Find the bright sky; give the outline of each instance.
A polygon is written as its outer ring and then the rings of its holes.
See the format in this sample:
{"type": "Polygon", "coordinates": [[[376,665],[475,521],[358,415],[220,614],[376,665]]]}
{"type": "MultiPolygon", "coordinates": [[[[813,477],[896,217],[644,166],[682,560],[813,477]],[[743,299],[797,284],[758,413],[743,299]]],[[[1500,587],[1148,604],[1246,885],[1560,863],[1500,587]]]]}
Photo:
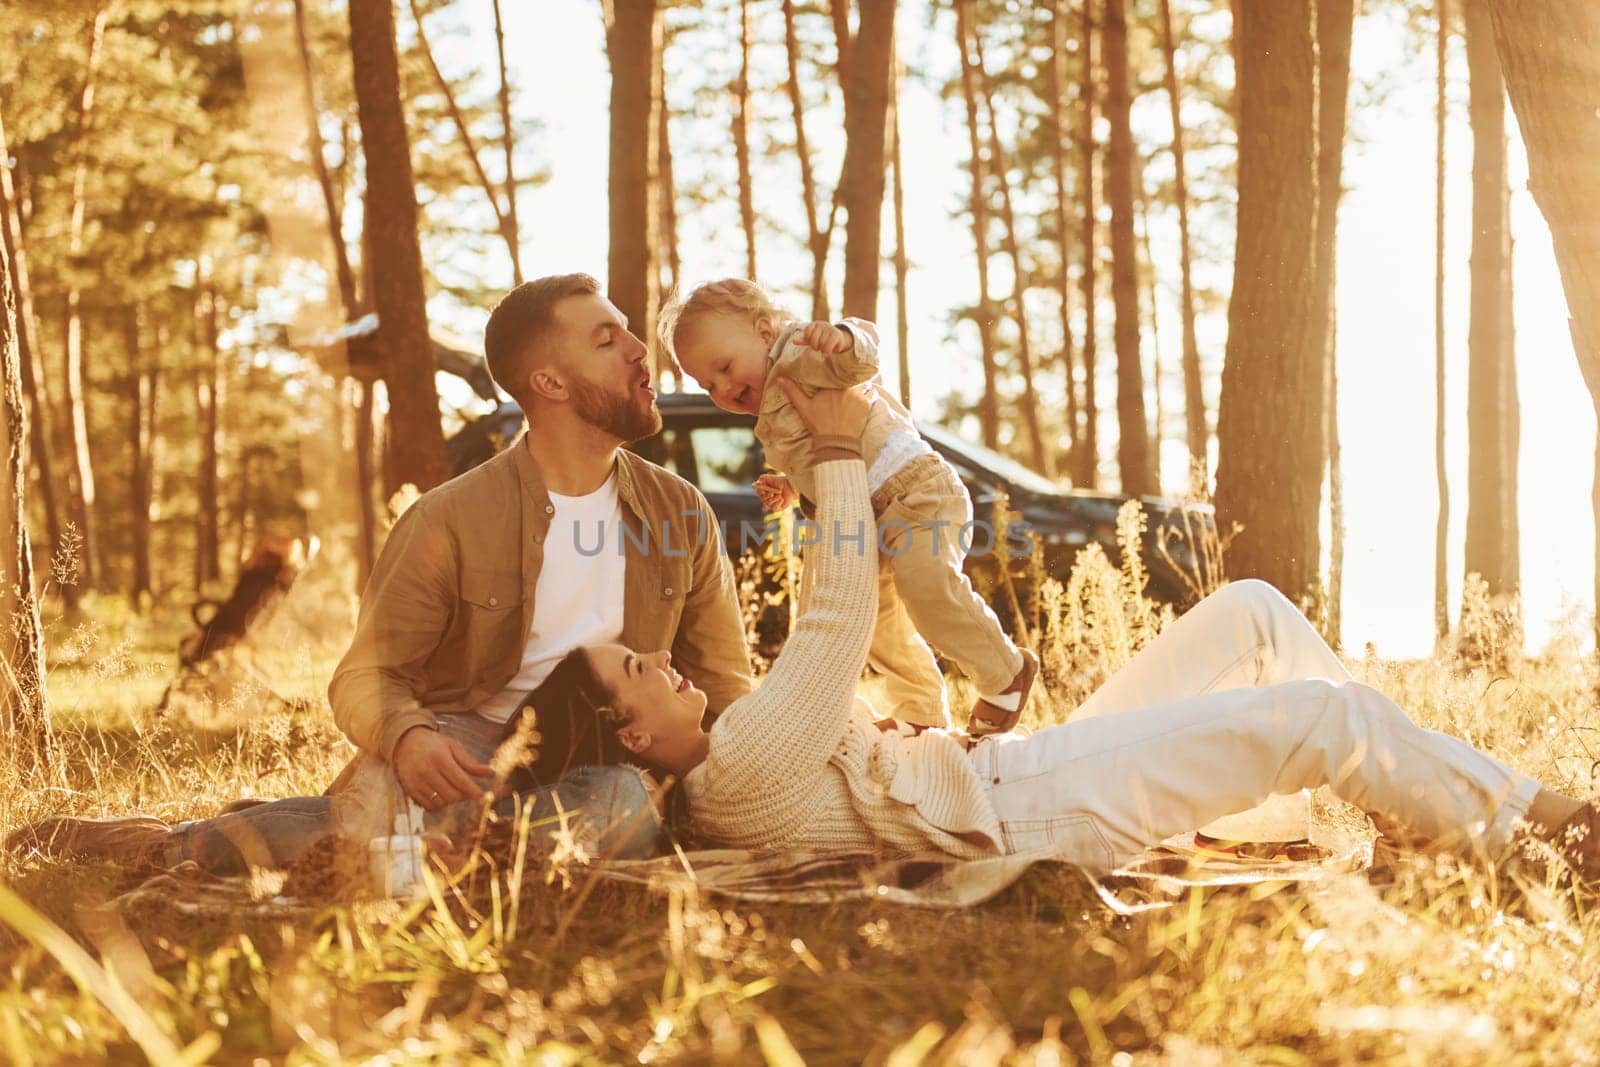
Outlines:
{"type": "MultiPolygon", "coordinates": [[[[1426,655],[1431,648],[1433,543],[1436,508],[1433,449],[1433,62],[1382,18],[1363,17],[1357,25],[1353,76],[1358,83],[1386,79],[1382,105],[1353,101],[1338,254],[1340,401],[1347,513],[1344,639],[1354,651],[1371,641],[1384,656],[1426,655]]],[[[1589,492],[1596,427],[1567,333],[1565,307],[1545,225],[1528,193],[1520,143],[1512,144],[1518,374],[1523,408],[1521,455],[1522,576],[1530,649],[1539,649],[1560,626],[1586,634],[1593,573],[1589,492]]],[[[607,132],[609,80],[599,3],[506,6],[519,112],[543,122],[536,154],[552,176],[521,198],[526,275],[583,270],[605,279],[607,237],[607,132]]],[[[948,311],[975,293],[970,231],[951,211],[964,199],[966,138],[959,113],[913,78],[906,87],[902,125],[906,147],[913,381],[940,381],[939,389],[913,390],[918,415],[936,415],[941,392],[950,387],[977,389],[978,353],[951,340],[948,311]]],[[[1466,477],[1465,406],[1471,139],[1465,116],[1465,69],[1458,42],[1452,71],[1456,99],[1448,139],[1449,466],[1452,490],[1452,613],[1458,610],[1466,477]]],[[[719,243],[687,242],[681,251],[690,280],[739,272],[743,253],[738,237],[719,243]]],[[[1161,263],[1164,374],[1176,387],[1175,265],[1161,263]]],[[[789,280],[807,273],[799,241],[764,243],[762,270],[789,280]]],[[[462,43],[481,66],[492,61],[492,36],[487,16],[462,43]]],[[[879,305],[887,371],[894,361],[893,291],[886,287],[879,305]]],[[[1183,485],[1182,443],[1172,441],[1164,458],[1168,489],[1183,485]]],[[[944,70],[954,63],[954,45],[933,44],[932,53],[911,57],[944,70]]],[[[1177,427],[1182,394],[1175,388],[1167,404],[1177,427]]],[[[1221,351],[1213,349],[1208,375],[1219,373],[1221,351]]],[[[921,13],[906,13],[905,25],[924,26],[921,13]]],[[[710,142],[731,158],[731,140],[710,142]]]]}

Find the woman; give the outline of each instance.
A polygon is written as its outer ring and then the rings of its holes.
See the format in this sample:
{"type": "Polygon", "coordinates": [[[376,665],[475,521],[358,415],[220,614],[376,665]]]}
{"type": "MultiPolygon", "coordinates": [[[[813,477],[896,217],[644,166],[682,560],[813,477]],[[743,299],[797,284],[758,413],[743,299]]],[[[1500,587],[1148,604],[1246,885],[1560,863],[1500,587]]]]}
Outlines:
{"type": "Polygon", "coordinates": [[[1506,856],[1526,827],[1542,828],[1586,880],[1597,877],[1595,808],[1549,790],[1453,737],[1419,728],[1386,696],[1354,681],[1302,616],[1270,586],[1249,580],[1225,587],[1173,624],[1091,698],[1071,722],[1027,736],[991,736],[974,741],[943,731],[883,731],[853,694],[874,628],[876,587],[872,516],[858,437],[874,398],[861,389],[808,396],[784,383],[818,443],[819,537],[812,602],[762,685],[702,730],[705,696],[674,670],[668,653],[599,645],[575,651],[535,704],[547,744],[534,775],[546,777],[578,753],[622,756],[680,779],[697,833],[737,847],[845,852],[909,852],[933,848],[967,859],[1042,849],[1095,871],[1112,870],[1156,842],[1286,792],[1321,785],[1371,813],[1394,818],[1431,843],[1494,861],[1506,856]]]}

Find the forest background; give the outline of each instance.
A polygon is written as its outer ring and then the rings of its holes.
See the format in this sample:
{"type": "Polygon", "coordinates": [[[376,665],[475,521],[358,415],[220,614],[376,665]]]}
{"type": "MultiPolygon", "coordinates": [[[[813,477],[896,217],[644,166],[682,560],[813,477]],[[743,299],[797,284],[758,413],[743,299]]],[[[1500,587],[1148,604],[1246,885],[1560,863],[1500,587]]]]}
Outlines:
{"type": "MultiPolygon", "coordinates": [[[[78,588],[179,600],[226,573],[264,526],[347,539],[350,500],[386,499],[397,486],[374,455],[366,495],[307,475],[350,465],[305,443],[328,432],[355,389],[328,347],[340,326],[370,306],[364,289],[360,136],[340,12],[301,6],[304,50],[289,6],[254,5],[237,24],[226,6],[13,7],[15,59],[4,81],[20,235],[29,230],[29,308],[45,374],[44,448],[64,485],[31,493],[40,559],[55,551],[65,521],[90,537],[78,588]],[[309,88],[349,275],[339,278],[302,103],[309,88]],[[311,391],[329,404],[311,423],[256,397],[311,391]],[[82,372],[66,373],[73,289],[95,294],[77,325],[82,372]],[[215,298],[216,355],[196,357],[208,338],[194,313],[215,298]],[[211,359],[221,402],[213,418],[194,360],[211,359]],[[139,441],[149,452],[104,446],[100,464],[80,441],[139,441]],[[99,490],[85,522],[80,467],[99,490]],[[136,393],[147,407],[143,431],[127,420],[136,393]]],[[[1058,114],[1049,109],[1049,7],[974,6],[985,55],[968,117],[952,7],[915,4],[900,9],[893,87],[903,133],[906,323],[898,322],[892,195],[882,205],[883,295],[871,312],[884,325],[886,372],[907,371],[913,409],[1082,485],[1116,489],[1124,479],[1117,369],[1136,361],[1152,461],[1138,488],[1180,494],[1190,489],[1190,379],[1198,384],[1208,476],[1217,474],[1216,430],[1234,263],[1236,145],[1230,10],[1181,0],[1131,5],[1126,39],[1130,168],[1113,174],[1106,72],[1083,94],[1080,17],[1061,9],[1058,114]],[[1091,467],[1084,464],[1083,164],[1085,99],[1093,110],[1098,438],[1091,467]],[[975,120],[984,168],[986,282],[980,285],[973,239],[969,128],[975,120]],[[1189,171],[1180,190],[1175,173],[1162,15],[1172,27],[1173,66],[1189,171]],[[1131,190],[1131,247],[1117,258],[1111,179],[1131,190]],[[1013,233],[1024,276],[1030,337],[1015,328],[1013,233]],[[1059,183],[1048,134],[1063,129],[1059,183]],[[1070,400],[1062,367],[1075,360],[1070,400]]],[[[1501,390],[1469,402],[1474,291],[1475,170],[1473,69],[1462,11],[1452,13],[1440,86],[1434,6],[1373,1],[1354,19],[1331,336],[1343,496],[1333,525],[1333,479],[1318,487],[1315,588],[1339,589],[1332,626],[1350,647],[1406,657],[1430,653],[1437,637],[1438,424],[1445,476],[1444,618],[1459,611],[1461,579],[1500,548],[1464,552],[1474,473],[1482,531],[1488,479],[1498,480],[1497,544],[1537,530],[1526,553],[1510,545],[1487,577],[1494,594],[1519,593],[1530,648],[1556,638],[1584,641],[1593,599],[1593,534],[1583,493],[1592,476],[1593,413],[1570,358],[1561,285],[1514,121],[1484,137],[1504,139],[1505,265],[1486,265],[1512,309],[1499,358],[1515,370],[1501,390]],[[1509,460],[1472,471],[1469,439],[1504,422],[1509,460]],[[1439,162],[1443,161],[1443,270],[1434,265],[1439,162]],[[1432,289],[1443,273],[1442,325],[1432,289]]],[[[579,268],[608,279],[611,86],[605,24],[583,3],[505,7],[503,82],[491,3],[463,0],[396,10],[402,80],[416,169],[429,320],[475,351],[488,308],[516,275],[499,228],[516,226],[521,277],[579,268]],[[507,142],[518,182],[514,215],[504,189],[507,142]]],[[[847,139],[830,9],[732,4],[661,8],[660,67],[668,165],[649,194],[660,207],[656,290],[743,271],[747,265],[800,312],[812,306],[815,241],[826,229],[847,139]],[[808,173],[800,169],[790,81],[800,87],[808,173]]],[[[821,275],[836,304],[844,278],[848,205],[840,205],[821,275]]],[[[442,374],[446,432],[490,406],[442,374]]]]}
{"type": "MultiPolygon", "coordinates": [[[[0,7],[0,228],[4,238],[0,612],[13,620],[0,827],[61,811],[199,817],[238,797],[319,792],[346,754],[321,696],[390,515],[448,474],[443,437],[493,404],[436,369],[436,340],[471,355],[488,309],[516,280],[587,269],[647,339],[663,293],[722,273],[757,275],[802,315],[874,317],[886,341],[885,377],[918,411],[1074,487],[1214,498],[1230,577],[1267,577],[1359,659],[1356,670],[1418,715],[1557,787],[1593,795],[1596,407],[1600,405],[1599,8],[1550,0],[1105,0],[1041,3],[746,0],[524,4],[493,0],[19,0],[0,7]],[[281,535],[321,545],[250,667],[270,684],[215,701],[205,722],[155,713],[191,603],[227,593],[258,546],[281,535]]],[[[1115,1050],[1267,1049],[1273,1057],[1593,1058],[1593,919],[1447,864],[1375,889],[1360,880],[1299,892],[1191,893],[1186,906],[1129,919],[1052,873],[960,920],[867,909],[736,909],[571,888],[558,864],[501,888],[530,902],[524,929],[481,901],[426,901],[400,918],[339,909],[287,923],[267,913],[282,884],[252,886],[259,921],[186,925],[173,884],[129,889],[130,872],[10,862],[0,901],[11,980],[0,992],[0,1037],[11,1060],[92,1058],[131,1044],[164,1063],[173,1041],[243,1055],[269,1045],[330,1061],[416,1040],[415,1058],[520,1054],[542,1040],[579,1055],[795,1062],[793,1048],[906,1062],[991,1048],[1104,1060],[1115,1050]],[[107,927],[102,902],[130,897],[161,914],[107,927]],[[918,973],[902,984],[875,981],[873,964],[918,973]]],[[[1030,724],[1064,720],[1080,687],[1116,668],[1161,619],[1131,570],[1091,569],[1086,597],[1038,623],[1054,662],[1030,724]],[[1075,644],[1066,636],[1086,613],[1107,626],[1075,644]]]]}

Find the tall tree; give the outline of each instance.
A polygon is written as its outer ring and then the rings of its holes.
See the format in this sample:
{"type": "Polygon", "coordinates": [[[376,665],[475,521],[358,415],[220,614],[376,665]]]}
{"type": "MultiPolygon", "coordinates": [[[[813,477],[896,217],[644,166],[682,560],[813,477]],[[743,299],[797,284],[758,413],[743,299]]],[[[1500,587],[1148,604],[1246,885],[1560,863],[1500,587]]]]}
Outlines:
{"type": "Polygon", "coordinates": [[[970,50],[972,31],[972,0],[955,0],[958,44],[961,64],[961,83],[967,121],[971,191],[970,200],[979,287],[979,299],[974,315],[979,334],[983,376],[983,392],[980,401],[980,427],[984,446],[998,448],[997,365],[993,335],[993,308],[989,278],[988,199],[985,184],[980,132],[975,63],[970,50]]]}
{"type": "Polygon", "coordinates": [[[1111,212],[1112,279],[1117,367],[1118,459],[1122,492],[1135,495],[1159,492],[1151,456],[1140,347],[1138,283],[1138,254],[1134,229],[1135,173],[1136,164],[1131,125],[1131,107],[1126,0],[1104,0],[1102,43],[1107,82],[1105,109],[1110,135],[1106,160],[1106,196],[1111,212]]]}
{"type": "Polygon", "coordinates": [[[1467,426],[1468,446],[1468,500],[1464,554],[1464,571],[1481,575],[1492,595],[1503,597],[1517,591],[1518,565],[1512,542],[1517,522],[1516,500],[1507,487],[1514,484],[1514,470],[1507,469],[1510,414],[1515,410],[1514,353],[1508,345],[1514,332],[1504,318],[1510,311],[1505,295],[1510,283],[1510,233],[1505,90],[1486,0],[1466,0],[1463,9],[1469,86],[1469,117],[1473,136],[1471,257],[1467,426]]]}
{"type": "Polygon", "coordinates": [[[900,115],[901,88],[904,80],[904,68],[896,49],[893,65],[890,135],[893,179],[891,193],[895,246],[892,259],[895,279],[897,345],[899,365],[899,389],[901,401],[909,409],[911,405],[911,385],[907,283],[909,262],[906,245],[903,168],[900,115]]]}
{"type": "Polygon", "coordinates": [[[1314,345],[1322,351],[1325,370],[1320,382],[1324,429],[1317,478],[1327,475],[1330,515],[1329,567],[1322,630],[1329,642],[1338,648],[1340,638],[1343,552],[1343,503],[1336,396],[1336,268],[1337,226],[1342,193],[1342,164],[1346,134],[1355,0],[1317,0],[1318,75],[1318,207],[1314,289],[1317,298],[1311,323],[1314,345]]]}
{"type": "Polygon", "coordinates": [[[389,454],[397,478],[425,492],[449,477],[440,420],[417,225],[417,207],[405,120],[400,100],[392,0],[350,0],[349,11],[353,80],[357,99],[368,193],[366,225],[373,251],[370,264],[390,411],[389,454]]]}
{"type": "Polygon", "coordinates": [[[140,306],[131,305],[123,310],[123,328],[129,375],[129,444],[131,473],[129,491],[130,552],[132,561],[129,589],[130,601],[142,614],[152,593],[151,538],[156,436],[155,428],[160,380],[160,348],[142,343],[143,326],[140,306]]]}
{"type": "Polygon", "coordinates": [[[875,320],[881,264],[881,224],[885,188],[886,130],[895,25],[896,0],[860,0],[858,29],[850,45],[845,71],[845,150],[838,199],[847,214],[842,312],[846,315],[875,320]]]}
{"type": "Polygon", "coordinates": [[[1317,191],[1316,57],[1311,0],[1241,0],[1239,7],[1239,106],[1238,226],[1228,339],[1218,420],[1217,510],[1220,528],[1242,527],[1227,548],[1226,565],[1230,578],[1262,577],[1292,597],[1301,597],[1316,585],[1318,576],[1320,479],[1306,479],[1306,456],[1320,451],[1321,412],[1308,409],[1315,390],[1308,379],[1324,375],[1324,361],[1305,324],[1312,318],[1317,191]]]}
{"type": "MultiPolygon", "coordinates": [[[[342,201],[326,159],[310,41],[307,30],[304,0],[294,0],[293,11],[300,70],[301,101],[307,127],[308,153],[323,201],[325,221],[335,264],[335,275],[342,319],[346,322],[356,319],[360,302],[343,227],[342,201]]],[[[364,377],[357,382],[354,470],[358,519],[357,541],[358,587],[363,589],[375,563],[377,521],[374,494],[373,432],[374,382],[364,377]]]]}
{"type": "Polygon", "coordinates": [[[32,556],[25,509],[27,427],[22,392],[15,291],[9,257],[0,255],[0,454],[5,458],[5,490],[0,495],[0,538],[5,548],[0,564],[0,616],[10,621],[3,644],[5,675],[0,688],[0,714],[4,715],[7,751],[26,770],[45,770],[50,762],[50,733],[44,693],[45,655],[37,601],[33,591],[32,556]]]}
{"type": "MultiPolygon", "coordinates": [[[[662,45],[662,17],[654,0],[617,0],[604,6],[608,17],[606,46],[612,72],[610,123],[608,297],[627,318],[631,330],[655,352],[655,320],[659,305],[659,211],[657,200],[659,142],[656,80],[660,69],[657,57],[662,45]]],[[[659,360],[651,356],[655,380],[659,382],[662,371],[659,360]]]]}
{"type": "MultiPolygon", "coordinates": [[[[676,180],[674,170],[671,132],[672,118],[663,69],[658,69],[656,80],[658,118],[657,125],[658,147],[657,152],[659,183],[657,202],[659,213],[660,280],[659,291],[666,293],[677,292],[682,274],[681,253],[679,248],[676,180]]],[[[669,358],[662,370],[663,375],[673,379],[675,389],[681,389],[681,372],[669,358]]],[[[659,67],[664,57],[665,42],[657,57],[659,67]]]]}
{"type": "MultiPolygon", "coordinates": [[[[1569,326],[1579,367],[1600,418],[1600,216],[1594,209],[1594,191],[1600,188],[1600,152],[1595,151],[1595,86],[1600,85],[1600,5],[1562,0],[1525,0],[1515,5],[1493,0],[1489,4],[1497,50],[1509,95],[1528,154],[1531,191],[1549,225],[1570,317],[1569,326]]],[[[1600,531],[1600,436],[1597,432],[1592,505],[1600,531]]],[[[1595,603],[1600,606],[1600,539],[1596,536],[1595,603]]]]}
{"type": "Polygon", "coordinates": [[[1058,300],[1061,336],[1060,363],[1063,370],[1067,429],[1067,452],[1064,465],[1069,472],[1076,472],[1077,455],[1082,445],[1078,390],[1076,380],[1072,324],[1071,227],[1069,220],[1066,158],[1069,136],[1064,117],[1067,43],[1067,13],[1065,0],[1050,0],[1050,56],[1046,71],[1046,129],[1050,146],[1051,169],[1055,193],[1052,206],[1060,263],[1058,300]]]}
{"type": "Polygon", "coordinates": [[[984,103],[988,121],[990,162],[999,196],[1002,244],[1012,265],[1012,314],[1018,330],[1017,343],[1018,368],[1023,381],[1022,414],[1028,437],[1029,452],[1034,468],[1048,475],[1053,473],[1053,465],[1045,447],[1041,428],[1026,302],[1030,276],[1022,258],[1018,237],[1006,156],[1002,146],[994,106],[994,91],[984,58],[981,33],[974,26],[973,39],[976,69],[982,83],[984,103]]]}
{"type": "Polygon", "coordinates": [[[409,0],[419,46],[443,98],[447,110],[475,176],[495,217],[497,230],[506,246],[512,267],[514,285],[521,285],[520,235],[515,211],[514,128],[509,125],[509,90],[504,61],[504,45],[498,0],[494,4],[497,43],[501,77],[498,96],[504,128],[501,147],[505,157],[507,173],[503,191],[489,176],[482,160],[479,146],[451,83],[439,65],[428,40],[418,0],[409,0]],[[502,195],[507,203],[502,207],[502,195]]]}
{"type": "Polygon", "coordinates": [[[1143,257],[1140,273],[1147,283],[1146,290],[1148,296],[1149,320],[1152,354],[1149,392],[1152,398],[1153,416],[1150,421],[1150,454],[1157,485],[1160,486],[1162,444],[1165,430],[1165,415],[1162,385],[1162,370],[1158,287],[1159,283],[1150,238],[1150,207],[1148,198],[1141,187],[1136,203],[1139,241],[1143,257]]]}
{"type": "Polygon", "coordinates": [[[52,551],[61,543],[61,518],[56,494],[54,444],[49,430],[52,413],[48,385],[38,333],[38,322],[32,300],[25,239],[21,227],[19,206],[7,158],[8,151],[4,125],[0,122],[0,242],[11,266],[14,289],[17,295],[17,333],[22,387],[29,412],[29,448],[31,460],[38,472],[36,483],[45,515],[47,542],[52,551]]]}
{"type": "Polygon", "coordinates": [[[219,338],[217,295],[208,278],[201,280],[194,307],[195,373],[193,382],[200,448],[196,488],[196,539],[194,587],[197,594],[203,592],[206,584],[220,578],[221,552],[220,461],[222,450],[222,410],[224,389],[219,338]]]}
{"type": "Polygon", "coordinates": [[[1448,6],[1446,0],[1438,0],[1436,45],[1435,174],[1435,466],[1438,503],[1435,531],[1434,610],[1436,635],[1441,639],[1449,634],[1448,566],[1448,534],[1449,492],[1446,456],[1445,276],[1446,262],[1445,204],[1446,190],[1446,143],[1448,40],[1448,6]]]}
{"type": "Polygon", "coordinates": [[[1165,84],[1171,122],[1175,188],[1174,195],[1179,224],[1180,286],[1180,312],[1182,335],[1182,369],[1185,403],[1185,439],[1192,469],[1204,474],[1207,464],[1209,437],[1195,324],[1188,194],[1175,39],[1170,0],[1160,0],[1162,47],[1165,59],[1165,84]]]}
{"type": "Polygon", "coordinates": [[[512,91],[506,55],[506,38],[503,20],[501,0],[491,0],[495,30],[498,79],[497,95],[501,124],[501,146],[505,176],[504,182],[505,210],[501,220],[502,230],[510,255],[514,285],[521,285],[524,280],[520,249],[521,239],[518,206],[518,186],[515,157],[516,139],[512,116],[512,91]]]}
{"type": "MultiPolygon", "coordinates": [[[[71,458],[69,482],[73,515],[82,539],[77,583],[62,590],[70,612],[75,610],[79,596],[95,586],[98,557],[97,521],[94,514],[96,493],[85,402],[84,340],[80,276],[74,268],[69,277],[66,296],[64,391],[71,458]]],[[[68,255],[74,266],[84,254],[89,164],[89,139],[95,114],[95,92],[110,8],[97,5],[91,21],[73,145],[71,208],[68,235],[68,255]]]]}
{"type": "Polygon", "coordinates": [[[805,108],[799,73],[799,48],[794,0],[782,0],[787,66],[786,90],[792,111],[796,151],[800,171],[802,196],[807,222],[807,245],[812,257],[811,291],[812,295],[812,319],[824,322],[829,318],[825,271],[830,240],[831,220],[828,229],[820,223],[816,184],[806,134],[804,118],[805,108]]]}
{"type": "Polygon", "coordinates": [[[751,34],[750,0],[739,0],[740,67],[734,87],[735,104],[732,130],[738,178],[738,197],[741,228],[744,235],[746,256],[746,278],[757,279],[755,219],[750,152],[750,117],[751,97],[749,76],[750,72],[751,34]]]}
{"type": "Polygon", "coordinates": [[[1084,425],[1074,481],[1080,488],[1095,489],[1098,484],[1097,324],[1095,171],[1096,149],[1094,130],[1096,91],[1094,52],[1094,0],[1082,0],[1082,44],[1080,56],[1080,184],[1082,207],[1082,234],[1080,242],[1083,259],[1081,286],[1084,309],[1083,364],[1085,376],[1083,402],[1084,425]]]}

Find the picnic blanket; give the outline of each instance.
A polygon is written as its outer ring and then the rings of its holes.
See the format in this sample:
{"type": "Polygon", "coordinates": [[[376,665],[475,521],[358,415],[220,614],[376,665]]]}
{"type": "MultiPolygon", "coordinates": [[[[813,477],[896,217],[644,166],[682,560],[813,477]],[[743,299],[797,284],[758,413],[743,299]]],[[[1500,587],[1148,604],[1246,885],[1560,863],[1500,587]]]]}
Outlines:
{"type": "MultiPolygon", "coordinates": [[[[602,880],[639,886],[653,892],[701,894],[749,902],[829,904],[849,900],[870,900],[937,909],[969,908],[995,898],[1037,864],[1066,864],[1047,852],[1022,853],[978,860],[960,860],[942,853],[888,859],[866,855],[764,854],[747,851],[717,849],[679,852],[647,860],[596,862],[586,868],[602,880]]],[[[1172,838],[1106,877],[1079,871],[1105,907],[1122,916],[1171,905],[1197,886],[1216,887],[1316,881],[1363,866],[1368,855],[1365,843],[1341,831],[1328,829],[1319,838],[1321,857],[1313,860],[1251,859],[1197,848],[1190,835],[1172,838]]],[[[166,910],[193,917],[222,912],[290,917],[320,910],[328,902],[279,895],[263,878],[210,878],[193,871],[159,874],[116,899],[124,910],[166,910]]]]}
{"type": "MultiPolygon", "coordinates": [[[[735,850],[703,850],[645,860],[598,865],[602,878],[642,885],[657,891],[697,892],[754,902],[827,903],[853,899],[869,899],[930,908],[964,908],[987,902],[1011,886],[1036,864],[1071,866],[1047,850],[965,861],[942,853],[893,858],[844,855],[764,854],[735,850]]],[[[1192,887],[1314,881],[1363,866],[1368,852],[1363,841],[1332,830],[1319,842],[1322,855],[1314,860],[1254,859],[1201,849],[1189,834],[1174,837],[1106,876],[1094,876],[1076,867],[1107,908],[1124,915],[1174,902],[1192,887]]]]}

